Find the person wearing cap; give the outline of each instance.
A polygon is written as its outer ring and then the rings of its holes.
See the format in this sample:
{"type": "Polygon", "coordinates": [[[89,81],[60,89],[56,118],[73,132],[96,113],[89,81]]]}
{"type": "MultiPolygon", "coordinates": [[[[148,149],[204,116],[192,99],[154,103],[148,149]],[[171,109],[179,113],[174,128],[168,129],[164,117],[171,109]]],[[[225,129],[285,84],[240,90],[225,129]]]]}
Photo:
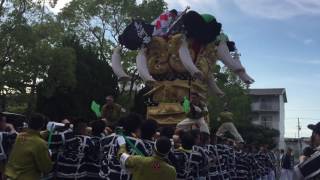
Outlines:
{"type": "Polygon", "coordinates": [[[107,126],[113,126],[116,124],[120,117],[122,113],[125,113],[126,111],[122,106],[114,102],[114,97],[110,95],[106,97],[106,103],[103,105],[102,110],[102,116],[101,114],[102,119],[106,120],[107,122],[107,126]]]}
{"type": "MultiPolygon", "coordinates": [[[[218,129],[216,133],[217,136],[224,136],[226,132],[230,132],[234,138],[236,142],[244,142],[243,138],[242,137],[235,126],[233,122],[233,113],[230,112],[227,107],[225,107],[224,111],[220,113],[218,118],[218,122],[221,123],[221,124],[218,129]]],[[[228,105],[224,105],[226,106],[228,105]]]]}
{"type": "Polygon", "coordinates": [[[297,180],[304,180],[308,179],[313,180],[320,180],[320,122],[316,123],[318,124],[312,124],[308,125],[308,129],[312,130],[311,141],[311,147],[308,147],[308,149],[304,150],[304,152],[300,159],[301,162],[294,168],[294,179],[297,180]]]}
{"type": "Polygon", "coordinates": [[[165,157],[167,156],[171,149],[171,144],[170,140],[166,137],[161,137],[155,142],[154,149],[154,155],[150,157],[145,157],[137,155],[128,155],[126,148],[126,142],[122,135],[117,138],[117,142],[120,147],[120,149],[118,153],[118,157],[122,166],[122,167],[126,169],[132,173],[132,180],[164,180],[162,179],[169,180],[176,180],[176,171],[174,167],[170,165],[165,161],[165,157]]]}
{"type": "Polygon", "coordinates": [[[311,141],[311,146],[314,150],[315,151],[320,151],[320,122],[318,122],[318,123],[314,125],[312,124],[308,125],[308,128],[314,132],[312,132],[311,141]]]}

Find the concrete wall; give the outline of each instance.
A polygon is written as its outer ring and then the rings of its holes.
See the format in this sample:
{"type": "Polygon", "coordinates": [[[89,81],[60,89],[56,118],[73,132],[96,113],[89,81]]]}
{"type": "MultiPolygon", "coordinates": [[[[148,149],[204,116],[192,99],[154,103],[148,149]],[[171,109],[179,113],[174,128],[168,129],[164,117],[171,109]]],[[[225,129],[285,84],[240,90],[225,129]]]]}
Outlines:
{"type": "Polygon", "coordinates": [[[284,149],[285,147],[284,135],[285,133],[285,104],[283,95],[280,95],[279,98],[280,105],[279,116],[279,129],[280,133],[279,142],[279,148],[280,148],[284,149]]]}

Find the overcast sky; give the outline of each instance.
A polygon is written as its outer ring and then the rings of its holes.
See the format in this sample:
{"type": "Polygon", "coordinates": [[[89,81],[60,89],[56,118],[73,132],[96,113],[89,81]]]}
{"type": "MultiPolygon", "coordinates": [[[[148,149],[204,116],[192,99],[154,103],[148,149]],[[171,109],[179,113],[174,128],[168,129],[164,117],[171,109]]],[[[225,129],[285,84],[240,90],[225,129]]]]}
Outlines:
{"type": "MultiPolygon", "coordinates": [[[[311,132],[305,127],[310,123],[315,123],[320,121],[320,68],[320,27],[320,0],[167,0],[170,9],[174,8],[178,10],[183,10],[186,6],[190,6],[192,10],[212,14],[222,23],[224,32],[235,42],[242,55],[241,59],[248,72],[256,81],[251,88],[286,88],[288,101],[286,105],[286,137],[293,137],[297,136],[297,118],[301,117],[302,131],[302,136],[310,136],[311,132]]],[[[66,4],[70,0],[59,0],[55,12],[66,4]]]]}

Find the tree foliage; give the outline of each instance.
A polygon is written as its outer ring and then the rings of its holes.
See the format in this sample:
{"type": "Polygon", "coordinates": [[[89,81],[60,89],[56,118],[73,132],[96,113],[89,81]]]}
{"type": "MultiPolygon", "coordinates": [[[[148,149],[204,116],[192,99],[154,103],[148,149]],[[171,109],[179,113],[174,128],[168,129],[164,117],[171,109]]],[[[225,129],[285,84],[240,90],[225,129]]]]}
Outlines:
{"type": "Polygon", "coordinates": [[[116,78],[107,62],[99,60],[98,55],[89,47],[81,45],[77,39],[66,39],[64,46],[74,49],[76,56],[76,64],[75,66],[76,70],[75,74],[77,83],[74,88],[68,88],[61,86],[56,86],[53,90],[53,94],[48,95],[46,89],[52,82],[48,80],[41,83],[41,88],[39,91],[39,95],[37,103],[38,110],[55,120],[60,120],[66,117],[77,117],[94,118],[94,114],[90,110],[91,101],[94,100],[102,104],[104,103],[104,99],[106,95],[117,95],[118,89],[116,78]]]}
{"type": "Polygon", "coordinates": [[[2,98],[10,94],[28,94],[29,98],[28,103],[28,112],[35,110],[35,103],[37,96],[37,90],[39,82],[43,81],[49,78],[54,79],[55,84],[50,84],[53,86],[60,85],[72,87],[75,83],[74,72],[74,54],[72,49],[62,47],[62,41],[63,29],[60,23],[56,22],[54,15],[47,11],[42,5],[41,1],[35,1],[21,0],[23,1],[7,0],[2,7],[2,12],[0,28],[0,59],[1,77],[0,90],[2,98]],[[61,73],[53,73],[58,70],[61,73]],[[60,77],[58,74],[62,74],[60,77]]]}
{"type": "MultiPolygon", "coordinates": [[[[1,70],[0,77],[0,101],[4,109],[6,102],[6,97],[11,96],[15,96],[28,97],[27,108],[28,113],[36,109],[35,104],[40,93],[42,97],[48,98],[53,97],[57,94],[72,91],[82,85],[81,82],[91,81],[83,86],[100,87],[101,90],[106,90],[105,95],[114,91],[107,90],[99,85],[100,80],[97,74],[93,74],[99,72],[102,77],[108,78],[112,84],[114,78],[109,65],[113,48],[118,45],[117,37],[130,22],[132,18],[139,18],[150,21],[159,14],[166,9],[166,3],[162,0],[146,0],[139,4],[134,0],[94,0],[90,1],[84,0],[73,0],[57,15],[50,12],[45,5],[48,1],[52,7],[57,3],[57,0],[0,0],[0,66],[1,70]],[[99,67],[90,66],[89,62],[83,66],[84,61],[75,55],[81,51],[86,51],[87,48],[93,57],[92,65],[99,63],[99,67]],[[69,39],[71,37],[77,41],[79,45],[71,47],[65,44],[64,40],[69,39]],[[96,71],[89,71],[87,67],[96,68],[96,71]],[[80,68],[85,71],[79,71],[80,68]],[[85,77],[94,77],[89,79],[85,77]]],[[[130,52],[124,49],[122,54],[124,66],[132,77],[132,79],[121,87],[121,95],[130,101],[133,94],[133,86],[141,82],[138,78],[134,63],[136,52],[130,52]],[[131,87],[129,93],[124,93],[125,91],[123,87],[131,87]]],[[[118,91],[118,86],[110,86],[117,91],[118,91]]],[[[93,88],[86,93],[95,92],[93,88]]],[[[102,80],[101,82],[108,84],[108,82],[102,80]]]]}

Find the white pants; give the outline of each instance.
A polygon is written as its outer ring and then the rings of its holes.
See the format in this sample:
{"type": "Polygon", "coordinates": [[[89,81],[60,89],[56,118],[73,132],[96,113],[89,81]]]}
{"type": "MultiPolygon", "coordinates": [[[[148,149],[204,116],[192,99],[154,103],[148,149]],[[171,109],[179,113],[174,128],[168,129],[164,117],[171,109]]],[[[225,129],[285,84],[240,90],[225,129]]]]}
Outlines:
{"type": "Polygon", "coordinates": [[[282,169],[281,171],[281,175],[280,180],[293,180],[293,170],[287,169],[282,169]]]}
{"type": "Polygon", "coordinates": [[[191,119],[189,118],[185,119],[179,123],[177,125],[177,129],[181,129],[185,131],[192,129],[192,126],[195,125],[199,126],[200,132],[205,132],[209,134],[210,134],[209,128],[203,117],[202,117],[198,119],[191,119]]]}
{"type": "Polygon", "coordinates": [[[223,123],[218,129],[216,133],[217,136],[223,136],[226,132],[230,132],[234,137],[237,142],[244,142],[243,138],[242,137],[238,131],[235,126],[232,122],[225,122],[227,123],[223,123]]]}

